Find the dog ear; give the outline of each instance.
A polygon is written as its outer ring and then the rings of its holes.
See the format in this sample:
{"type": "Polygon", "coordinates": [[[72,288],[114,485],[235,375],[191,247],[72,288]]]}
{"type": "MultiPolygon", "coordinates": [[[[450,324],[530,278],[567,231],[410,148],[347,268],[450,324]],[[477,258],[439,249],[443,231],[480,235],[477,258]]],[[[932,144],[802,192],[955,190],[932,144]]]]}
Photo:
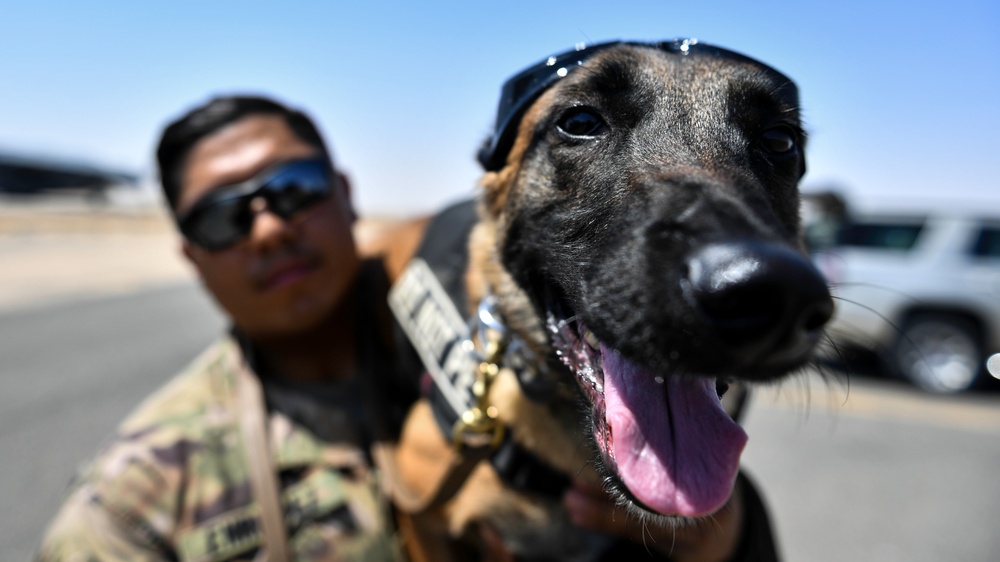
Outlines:
{"type": "Polygon", "coordinates": [[[515,188],[515,182],[520,172],[525,153],[530,142],[531,135],[536,119],[533,114],[535,110],[531,109],[525,116],[520,125],[520,131],[507,155],[507,160],[504,166],[496,171],[487,171],[479,182],[483,193],[486,209],[493,218],[499,217],[507,202],[509,195],[515,188]]]}
{"type": "Polygon", "coordinates": [[[516,174],[516,167],[512,166],[508,166],[498,171],[485,173],[479,182],[484,204],[484,208],[491,218],[498,218],[506,204],[513,180],[516,174]]]}

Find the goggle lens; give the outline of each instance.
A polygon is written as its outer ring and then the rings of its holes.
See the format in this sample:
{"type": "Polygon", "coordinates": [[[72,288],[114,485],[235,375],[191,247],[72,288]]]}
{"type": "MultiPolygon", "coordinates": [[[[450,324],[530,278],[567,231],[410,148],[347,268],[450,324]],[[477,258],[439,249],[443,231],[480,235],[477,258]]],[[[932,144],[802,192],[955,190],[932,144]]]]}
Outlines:
{"type": "Polygon", "coordinates": [[[240,184],[215,190],[197,202],[179,222],[180,228],[185,237],[205,249],[214,251],[224,249],[240,241],[250,233],[255,216],[250,203],[259,196],[267,202],[267,210],[286,220],[326,199],[330,195],[332,179],[331,170],[324,159],[309,159],[284,163],[240,184]]]}

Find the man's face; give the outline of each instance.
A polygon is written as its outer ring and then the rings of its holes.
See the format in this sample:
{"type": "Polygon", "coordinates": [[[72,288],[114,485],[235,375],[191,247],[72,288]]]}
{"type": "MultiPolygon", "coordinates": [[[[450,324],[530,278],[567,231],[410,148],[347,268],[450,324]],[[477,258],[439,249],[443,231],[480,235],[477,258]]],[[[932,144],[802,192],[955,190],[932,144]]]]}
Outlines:
{"type": "MultiPolygon", "coordinates": [[[[204,284],[238,327],[250,336],[278,336],[295,334],[315,327],[340,303],[350,289],[359,265],[351,228],[354,219],[346,179],[335,173],[332,196],[286,220],[262,208],[263,200],[255,200],[251,207],[257,212],[248,236],[229,248],[211,252],[184,239],[183,251],[199,272],[204,284]]],[[[320,156],[320,151],[297,137],[279,115],[262,114],[245,117],[202,139],[192,147],[184,169],[182,187],[176,210],[180,217],[205,195],[249,179],[273,165],[292,160],[320,156]]]]}

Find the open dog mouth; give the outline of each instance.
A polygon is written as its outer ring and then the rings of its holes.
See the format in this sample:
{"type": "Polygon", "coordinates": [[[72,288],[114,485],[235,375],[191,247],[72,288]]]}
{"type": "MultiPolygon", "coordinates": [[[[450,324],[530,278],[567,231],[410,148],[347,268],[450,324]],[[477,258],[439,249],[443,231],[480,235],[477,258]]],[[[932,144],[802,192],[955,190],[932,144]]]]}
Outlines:
{"type": "Polygon", "coordinates": [[[746,434],[723,409],[721,399],[728,385],[713,378],[690,376],[652,370],[629,359],[602,342],[574,314],[565,314],[566,306],[561,303],[548,307],[546,323],[555,350],[561,360],[573,373],[592,407],[594,437],[605,465],[616,479],[620,491],[636,503],[658,514],[695,517],[713,514],[728,500],[738,471],[740,456],[747,440],[746,434]]]}

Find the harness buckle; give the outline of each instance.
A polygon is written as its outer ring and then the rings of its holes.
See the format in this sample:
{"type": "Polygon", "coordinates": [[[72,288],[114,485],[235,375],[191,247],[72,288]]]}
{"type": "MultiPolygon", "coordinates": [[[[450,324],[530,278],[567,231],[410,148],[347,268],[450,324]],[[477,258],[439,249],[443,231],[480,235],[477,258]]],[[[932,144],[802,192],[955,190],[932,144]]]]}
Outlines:
{"type": "Polygon", "coordinates": [[[460,452],[464,447],[479,447],[488,446],[494,449],[501,444],[505,431],[505,427],[499,420],[497,416],[497,410],[495,406],[489,406],[485,410],[477,406],[464,411],[454,425],[453,430],[452,441],[456,452],[460,452]]]}
{"type": "MultiPolygon", "coordinates": [[[[480,358],[475,380],[471,388],[476,404],[463,412],[453,426],[452,439],[454,448],[459,451],[465,446],[477,447],[488,446],[492,448],[498,447],[503,439],[505,428],[498,418],[498,409],[494,406],[488,405],[488,396],[492,385],[500,371],[499,363],[504,351],[505,328],[495,317],[496,300],[492,296],[480,303],[478,316],[480,321],[477,342],[485,348],[485,352],[480,358]]],[[[476,347],[473,343],[469,348],[475,353],[476,347]]]]}

